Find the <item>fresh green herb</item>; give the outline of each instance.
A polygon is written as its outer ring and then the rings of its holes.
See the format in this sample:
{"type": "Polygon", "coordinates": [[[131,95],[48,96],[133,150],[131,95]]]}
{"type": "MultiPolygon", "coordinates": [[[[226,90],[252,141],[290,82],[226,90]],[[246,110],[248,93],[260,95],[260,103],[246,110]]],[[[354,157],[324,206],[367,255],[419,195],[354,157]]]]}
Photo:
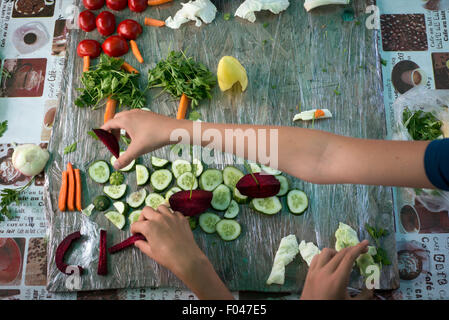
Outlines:
{"type": "Polygon", "coordinates": [[[341,92],[336,89],[334,89],[334,93],[338,96],[342,95],[341,94],[341,92]]]}
{"type": "Polygon", "coordinates": [[[198,106],[200,101],[206,98],[212,99],[211,90],[216,85],[216,76],[203,64],[195,61],[190,57],[186,57],[183,51],[177,52],[171,51],[166,59],[159,61],[155,68],[149,70],[148,75],[148,88],[160,87],[178,99],[184,93],[191,101],[191,106],[193,109],[198,106]]]}
{"type": "Polygon", "coordinates": [[[4,133],[5,133],[8,128],[8,121],[6,120],[0,123],[0,137],[2,137],[4,133]]]}
{"type": "Polygon", "coordinates": [[[380,238],[384,237],[388,235],[388,231],[384,229],[381,228],[377,229],[367,224],[365,224],[365,228],[367,232],[368,232],[375,242],[377,247],[378,245],[379,247],[379,242],[380,238]]]}
{"type": "Polygon", "coordinates": [[[226,21],[230,20],[231,16],[231,14],[229,13],[225,13],[223,16],[224,20],[226,21]]]}
{"type": "Polygon", "coordinates": [[[327,72],[328,70],[326,68],[322,68],[322,72],[327,72]]]}
{"type": "Polygon", "coordinates": [[[92,131],[88,131],[87,134],[93,138],[97,140],[99,140],[98,136],[92,131]]]}
{"type": "Polygon", "coordinates": [[[201,119],[201,114],[195,110],[194,110],[189,113],[188,119],[192,121],[196,121],[201,119]]]}
{"type": "Polygon", "coordinates": [[[443,123],[435,117],[433,113],[420,110],[413,112],[407,107],[403,110],[403,124],[407,129],[411,137],[415,140],[423,141],[432,140],[438,139],[442,134],[441,130],[443,123]]]}
{"type": "Polygon", "coordinates": [[[376,228],[369,225],[370,224],[365,224],[365,228],[366,230],[374,241],[375,241],[377,254],[373,256],[374,261],[382,265],[391,265],[391,262],[388,257],[387,254],[386,250],[381,247],[381,243],[380,242],[381,238],[388,236],[388,231],[382,228],[376,229],[376,228]]]}
{"type": "Polygon", "coordinates": [[[382,57],[381,59],[381,63],[383,66],[387,66],[387,60],[383,59],[382,57]]]}
{"type": "Polygon", "coordinates": [[[355,25],[358,25],[356,26],[361,25],[361,22],[359,21],[355,21],[355,25]]]}
{"type": "Polygon", "coordinates": [[[377,252],[376,255],[373,256],[373,260],[377,263],[381,264],[382,265],[391,265],[391,261],[389,260],[388,255],[385,249],[381,248],[376,248],[377,252]]]}
{"type": "Polygon", "coordinates": [[[12,214],[8,207],[12,204],[14,203],[19,206],[19,195],[32,184],[35,178],[34,177],[24,186],[16,189],[12,189],[6,188],[1,190],[0,193],[0,199],[1,197],[0,205],[1,209],[0,210],[0,221],[4,221],[4,217],[11,219],[13,218],[12,214]]]}
{"type": "Polygon", "coordinates": [[[108,55],[102,54],[98,65],[83,73],[81,80],[84,87],[76,89],[82,93],[75,101],[75,105],[79,107],[86,107],[90,106],[94,108],[98,106],[101,101],[109,97],[117,101],[119,106],[128,106],[131,108],[141,108],[145,105],[146,101],[144,93],[140,88],[138,82],[139,74],[129,73],[120,68],[125,60],[106,56],[108,55]]]}
{"type": "Polygon", "coordinates": [[[71,153],[75,151],[76,151],[77,147],[77,142],[74,143],[70,145],[65,148],[64,149],[64,155],[67,154],[71,153]]]}
{"type": "Polygon", "coordinates": [[[276,89],[278,87],[276,85],[272,85],[271,87],[272,89],[276,89]]]}
{"type": "Polygon", "coordinates": [[[267,28],[269,24],[266,22],[263,24],[263,28],[267,28]]]}

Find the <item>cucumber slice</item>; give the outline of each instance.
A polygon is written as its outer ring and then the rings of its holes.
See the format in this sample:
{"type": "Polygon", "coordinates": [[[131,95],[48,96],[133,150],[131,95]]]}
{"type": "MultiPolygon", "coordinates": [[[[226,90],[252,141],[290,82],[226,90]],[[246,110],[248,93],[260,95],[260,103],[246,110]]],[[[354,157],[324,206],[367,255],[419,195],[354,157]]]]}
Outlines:
{"type": "Polygon", "coordinates": [[[215,227],[218,234],[222,239],[226,241],[230,241],[234,240],[240,235],[241,231],[241,227],[239,223],[237,221],[233,220],[223,219],[218,222],[215,227]]]}
{"type": "Polygon", "coordinates": [[[211,191],[212,191],[219,185],[223,183],[223,175],[221,171],[216,169],[208,169],[204,171],[200,177],[199,181],[199,185],[202,190],[211,191]]]}
{"type": "Polygon", "coordinates": [[[127,213],[128,209],[128,204],[125,203],[121,201],[117,201],[113,203],[114,208],[120,213],[124,215],[127,213]]]}
{"type": "Polygon", "coordinates": [[[260,173],[262,171],[260,166],[257,164],[252,162],[248,162],[249,165],[252,172],[253,173],[260,173]]]}
{"type": "Polygon", "coordinates": [[[151,193],[146,197],[145,202],[146,206],[148,206],[154,209],[155,210],[157,210],[158,207],[166,202],[164,198],[164,197],[159,194],[155,193],[151,193]]]}
{"type": "Polygon", "coordinates": [[[84,215],[89,216],[91,215],[93,210],[95,207],[93,203],[90,204],[85,208],[81,211],[84,215]]]}
{"type": "Polygon", "coordinates": [[[211,204],[214,209],[222,211],[227,209],[229,207],[231,200],[231,192],[229,188],[225,185],[221,183],[213,192],[213,197],[211,203],[211,204]]]}
{"type": "Polygon", "coordinates": [[[221,219],[217,214],[213,213],[206,213],[208,212],[201,214],[199,217],[199,224],[202,230],[207,233],[214,233],[216,230],[216,225],[221,219]]]}
{"type": "Polygon", "coordinates": [[[226,211],[224,215],[224,218],[231,219],[235,218],[238,215],[239,211],[239,207],[238,203],[234,200],[231,200],[230,204],[226,211]]]}
{"type": "MultiPolygon", "coordinates": [[[[134,167],[135,163],[135,160],[132,160],[130,164],[127,166],[119,170],[125,172],[131,171],[134,167]]],[[[115,161],[116,161],[116,157],[114,156],[112,156],[110,160],[112,166],[113,166],[115,161]]],[[[119,153],[121,154],[120,155],[124,153],[124,151],[123,151],[119,153]]]]}
{"type": "Polygon", "coordinates": [[[143,210],[134,210],[136,211],[132,211],[129,216],[128,219],[130,225],[135,222],[137,222],[139,218],[142,211],[143,210]]]}
{"type": "Polygon", "coordinates": [[[289,187],[289,183],[287,178],[281,175],[276,175],[275,177],[280,183],[280,190],[276,196],[283,196],[288,193],[289,187]]]}
{"type": "Polygon", "coordinates": [[[172,164],[172,171],[175,177],[176,178],[177,178],[186,172],[192,172],[192,167],[190,163],[190,162],[187,161],[182,159],[177,159],[179,160],[175,160],[172,164]]]}
{"type": "Polygon", "coordinates": [[[149,178],[149,171],[144,165],[138,164],[136,166],[136,177],[137,185],[140,186],[146,184],[149,178]]]}
{"type": "Polygon", "coordinates": [[[204,168],[202,162],[198,159],[193,159],[193,164],[192,166],[195,176],[198,177],[202,174],[204,168]]]}
{"type": "Polygon", "coordinates": [[[248,200],[248,196],[244,195],[241,194],[237,188],[235,188],[233,192],[233,198],[237,203],[241,204],[245,204],[248,200]]]}
{"type": "Polygon", "coordinates": [[[303,213],[308,207],[308,200],[307,196],[304,192],[297,189],[292,189],[287,195],[287,204],[289,209],[292,214],[299,215],[303,213]]]}
{"type": "Polygon", "coordinates": [[[240,170],[232,166],[227,166],[223,171],[223,178],[224,184],[228,186],[231,190],[235,189],[235,187],[237,183],[244,175],[240,170]]]}
{"type": "Polygon", "coordinates": [[[158,168],[164,168],[169,162],[169,161],[165,159],[159,158],[152,156],[151,159],[151,163],[153,167],[158,168]]]}
{"type": "Polygon", "coordinates": [[[274,169],[264,165],[261,165],[262,170],[267,173],[273,175],[280,175],[282,172],[280,170],[274,169]]]}
{"type": "Polygon", "coordinates": [[[194,190],[198,188],[198,182],[196,178],[192,172],[186,172],[177,178],[177,186],[182,189],[185,190],[194,190]]]}
{"type": "Polygon", "coordinates": [[[115,200],[117,200],[124,196],[124,193],[125,195],[127,189],[127,185],[126,184],[123,184],[119,185],[109,185],[104,187],[103,190],[104,193],[111,198],[115,200]]]}
{"type": "Polygon", "coordinates": [[[106,211],[109,207],[111,203],[110,199],[107,197],[103,195],[98,195],[93,201],[94,206],[97,211],[102,211],[100,212],[106,211]]]}
{"type": "Polygon", "coordinates": [[[170,188],[165,195],[165,199],[168,203],[169,202],[169,198],[174,194],[183,190],[178,187],[172,187],[174,188],[170,188]]]}
{"type": "Polygon", "coordinates": [[[125,216],[116,211],[110,211],[105,214],[106,218],[110,220],[118,229],[122,229],[124,226],[126,222],[125,216]]]}
{"type": "Polygon", "coordinates": [[[100,184],[106,183],[109,179],[110,175],[110,171],[109,166],[106,162],[102,160],[98,160],[91,164],[88,169],[89,177],[90,175],[91,179],[98,183],[102,183],[100,184]]]}
{"type": "Polygon", "coordinates": [[[173,176],[171,172],[169,170],[165,169],[160,169],[153,172],[150,179],[151,183],[151,185],[155,191],[160,191],[165,190],[170,184],[172,180],[173,176]]]}
{"type": "Polygon", "coordinates": [[[282,205],[278,197],[274,196],[273,197],[263,198],[256,198],[252,200],[250,204],[251,208],[252,208],[258,212],[261,213],[268,215],[272,215],[276,214],[281,211],[282,207],[282,205]]]}
{"type": "Polygon", "coordinates": [[[133,208],[137,208],[143,204],[147,195],[147,191],[145,189],[141,189],[139,190],[134,192],[129,195],[126,200],[129,206],[133,208]]]}

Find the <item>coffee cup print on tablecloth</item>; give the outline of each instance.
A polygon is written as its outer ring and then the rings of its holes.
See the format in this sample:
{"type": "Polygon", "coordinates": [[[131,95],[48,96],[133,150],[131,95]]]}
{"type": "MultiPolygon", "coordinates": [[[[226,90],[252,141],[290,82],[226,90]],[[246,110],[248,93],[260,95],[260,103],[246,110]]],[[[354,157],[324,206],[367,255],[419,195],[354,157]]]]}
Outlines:
{"type": "Polygon", "coordinates": [[[31,59],[7,59],[4,61],[3,70],[8,75],[1,78],[0,97],[38,97],[42,96],[44,88],[47,59],[39,58],[31,59]]]}
{"type": "Polygon", "coordinates": [[[425,18],[425,14],[385,14],[380,17],[381,22],[382,44],[384,51],[428,51],[428,42],[426,30],[425,18]]]}
{"type": "Polygon", "coordinates": [[[420,275],[425,274],[430,270],[430,255],[429,250],[425,248],[422,244],[414,240],[409,241],[401,241],[397,242],[398,265],[399,275],[401,280],[413,280],[417,279],[420,275]]]}
{"type": "Polygon", "coordinates": [[[64,55],[67,47],[67,38],[69,33],[69,29],[67,27],[67,23],[66,25],[67,20],[63,19],[60,19],[55,21],[55,25],[53,37],[52,48],[52,55],[64,55]]]}
{"type": "Polygon", "coordinates": [[[446,53],[432,53],[432,60],[434,73],[435,83],[435,89],[449,89],[449,53],[445,52],[446,53]]]}
{"type": "Polygon", "coordinates": [[[448,211],[432,212],[428,210],[416,199],[414,208],[415,208],[418,216],[420,228],[419,232],[420,234],[449,233],[449,215],[448,211]]]}
{"type": "Polygon", "coordinates": [[[14,18],[21,18],[42,17],[53,17],[54,13],[55,5],[55,0],[16,0],[14,4],[12,16],[14,18]]]}
{"type": "Polygon", "coordinates": [[[25,285],[35,286],[37,285],[42,286],[46,285],[47,276],[46,278],[47,267],[46,242],[44,238],[29,238],[28,251],[26,265],[25,281],[25,285]]]}
{"type": "Polygon", "coordinates": [[[0,286],[13,285],[20,285],[23,266],[23,255],[25,242],[25,238],[0,238],[0,286]]]}
{"type": "Polygon", "coordinates": [[[426,2],[422,5],[425,9],[434,11],[445,10],[449,9],[449,0],[422,0],[426,2]]]}
{"type": "Polygon", "coordinates": [[[19,53],[24,54],[28,54],[33,52],[41,48],[46,45],[49,41],[49,36],[47,31],[45,27],[42,23],[38,22],[31,22],[23,25],[17,28],[13,33],[13,37],[12,42],[19,53]]]}
{"type": "Polygon", "coordinates": [[[427,74],[419,65],[412,61],[408,60],[404,60],[397,63],[393,68],[391,76],[393,86],[398,93],[403,94],[409,90],[417,86],[426,86],[429,79],[427,74]]]}

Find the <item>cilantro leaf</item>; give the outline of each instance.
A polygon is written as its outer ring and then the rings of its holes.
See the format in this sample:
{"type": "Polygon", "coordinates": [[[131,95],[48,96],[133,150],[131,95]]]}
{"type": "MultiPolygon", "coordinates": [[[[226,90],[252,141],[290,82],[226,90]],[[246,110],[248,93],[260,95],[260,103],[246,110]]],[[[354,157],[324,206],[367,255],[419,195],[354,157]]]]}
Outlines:
{"type": "Polygon", "coordinates": [[[64,149],[64,154],[68,154],[73,152],[76,151],[77,147],[77,142],[74,143],[70,145],[65,148],[64,149]]]}
{"type": "Polygon", "coordinates": [[[425,112],[421,110],[416,111],[412,112],[407,106],[403,112],[402,119],[404,125],[407,129],[411,137],[415,140],[423,141],[434,140],[438,139],[442,134],[442,130],[441,130],[443,123],[439,120],[436,117],[432,112],[425,112]]]}
{"type": "Polygon", "coordinates": [[[0,123],[0,137],[2,137],[4,133],[5,133],[8,128],[8,121],[6,120],[0,123]]]}

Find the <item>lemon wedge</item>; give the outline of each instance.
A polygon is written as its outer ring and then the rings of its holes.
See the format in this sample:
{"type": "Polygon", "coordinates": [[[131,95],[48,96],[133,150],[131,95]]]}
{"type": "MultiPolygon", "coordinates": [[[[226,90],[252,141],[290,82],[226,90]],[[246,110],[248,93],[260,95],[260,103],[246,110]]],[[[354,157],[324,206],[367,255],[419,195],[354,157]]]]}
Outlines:
{"type": "Polygon", "coordinates": [[[239,82],[243,91],[245,91],[247,87],[248,83],[248,79],[247,74],[245,69],[237,59],[231,56],[225,56],[220,59],[218,66],[217,73],[218,83],[221,91],[225,91],[231,88],[235,83],[239,82]]]}

